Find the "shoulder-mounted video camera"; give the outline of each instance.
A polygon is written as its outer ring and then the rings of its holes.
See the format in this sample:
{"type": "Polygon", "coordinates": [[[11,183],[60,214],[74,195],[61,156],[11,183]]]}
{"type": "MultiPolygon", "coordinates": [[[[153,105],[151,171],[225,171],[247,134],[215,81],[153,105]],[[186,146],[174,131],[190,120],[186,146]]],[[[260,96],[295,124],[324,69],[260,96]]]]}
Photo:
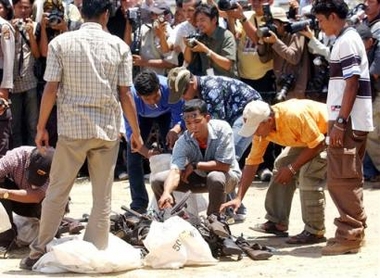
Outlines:
{"type": "Polygon", "coordinates": [[[141,19],[141,11],[140,7],[131,7],[133,8],[128,8],[125,13],[125,16],[127,20],[128,20],[132,27],[132,30],[133,32],[141,27],[142,20],[141,19]]]}
{"type": "Polygon", "coordinates": [[[270,4],[268,3],[264,3],[263,5],[262,3],[263,16],[263,20],[265,23],[265,25],[261,26],[257,29],[257,36],[261,38],[262,37],[269,37],[270,35],[269,31],[271,31],[277,34],[277,28],[275,24],[273,22],[273,17],[270,8],[270,4]]]}

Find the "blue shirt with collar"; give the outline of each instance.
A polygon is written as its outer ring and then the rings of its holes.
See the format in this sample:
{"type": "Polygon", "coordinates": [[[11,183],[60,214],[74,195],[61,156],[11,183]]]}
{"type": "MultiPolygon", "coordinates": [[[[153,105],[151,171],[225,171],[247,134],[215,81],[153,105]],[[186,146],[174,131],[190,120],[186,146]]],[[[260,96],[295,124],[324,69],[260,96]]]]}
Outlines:
{"type": "MultiPolygon", "coordinates": [[[[171,127],[173,127],[177,124],[180,124],[182,129],[184,129],[184,124],[181,117],[182,112],[182,108],[184,101],[182,100],[174,104],[168,104],[169,92],[169,88],[167,84],[167,78],[164,76],[158,75],[160,85],[161,97],[156,107],[145,104],[141,97],[138,95],[136,90],[134,86],[131,87],[131,92],[134,98],[137,113],[139,118],[140,117],[155,118],[169,112],[171,113],[171,127]]],[[[126,133],[127,138],[129,139],[132,133],[132,130],[127,119],[124,117],[126,133]]]]}

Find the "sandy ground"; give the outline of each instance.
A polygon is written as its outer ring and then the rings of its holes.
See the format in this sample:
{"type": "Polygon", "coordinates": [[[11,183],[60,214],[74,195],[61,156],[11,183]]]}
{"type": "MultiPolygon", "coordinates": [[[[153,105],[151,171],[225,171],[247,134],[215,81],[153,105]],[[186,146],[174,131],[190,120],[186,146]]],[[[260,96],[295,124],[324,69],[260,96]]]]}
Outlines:
{"type": "MultiPolygon", "coordinates": [[[[187,267],[177,270],[161,270],[145,268],[120,273],[92,275],[77,274],[73,273],[50,275],[21,270],[18,267],[20,259],[28,255],[28,248],[11,252],[9,259],[0,259],[0,277],[22,277],[28,275],[39,277],[53,276],[58,277],[95,277],[99,276],[114,277],[255,277],[369,277],[380,277],[380,212],[378,204],[380,200],[380,189],[373,189],[371,184],[365,184],[365,206],[368,217],[368,227],[366,231],[366,244],[358,254],[329,257],[321,257],[320,252],[324,243],[305,246],[293,246],[285,243],[285,239],[258,233],[249,229],[253,224],[265,221],[264,217],[265,211],[263,206],[267,183],[253,183],[246,197],[244,202],[248,209],[248,219],[243,223],[231,226],[232,234],[237,235],[243,233],[244,237],[251,241],[276,248],[275,255],[266,261],[254,261],[246,257],[239,261],[232,259],[220,261],[215,266],[193,267],[187,267]]],[[[70,207],[71,211],[69,216],[77,218],[90,211],[91,201],[91,187],[88,181],[76,182],[71,195],[72,203],[70,207]]],[[[121,212],[120,206],[129,204],[130,200],[129,185],[128,181],[114,182],[113,195],[113,211],[121,212]]],[[[289,229],[291,235],[301,232],[303,228],[301,216],[298,190],[293,201],[293,209],[291,213],[291,223],[289,229]]],[[[326,191],[327,198],[326,215],[327,238],[333,236],[335,227],[332,223],[337,211],[326,191]]]]}

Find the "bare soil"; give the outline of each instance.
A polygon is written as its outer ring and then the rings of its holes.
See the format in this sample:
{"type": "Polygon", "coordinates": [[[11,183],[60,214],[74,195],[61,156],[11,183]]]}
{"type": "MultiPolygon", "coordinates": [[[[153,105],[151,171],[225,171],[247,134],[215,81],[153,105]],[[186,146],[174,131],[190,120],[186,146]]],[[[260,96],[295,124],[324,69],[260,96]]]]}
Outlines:
{"type": "MultiPolygon", "coordinates": [[[[144,268],[126,272],[109,274],[87,275],[73,273],[50,275],[18,269],[19,261],[28,254],[28,248],[12,251],[8,259],[0,259],[0,277],[21,277],[26,276],[45,277],[49,276],[62,277],[95,277],[99,276],[106,277],[214,277],[337,277],[380,277],[380,211],[378,205],[380,201],[380,189],[373,188],[373,183],[365,183],[364,203],[368,218],[368,227],[366,231],[366,243],[359,254],[328,257],[321,256],[320,252],[325,243],[301,246],[290,245],[285,243],[286,239],[254,232],[249,227],[265,221],[264,201],[267,183],[254,182],[249,190],[244,202],[248,209],[248,217],[244,223],[231,225],[232,234],[237,235],[243,233],[244,237],[257,243],[275,248],[274,256],[266,261],[254,261],[246,257],[239,261],[234,258],[222,260],[214,266],[188,267],[176,270],[144,268]]],[[[72,202],[69,217],[80,218],[83,213],[89,213],[91,206],[91,187],[88,180],[77,181],[71,193],[72,202]]],[[[121,212],[120,205],[129,205],[130,201],[129,185],[128,181],[119,181],[114,183],[112,207],[114,211],[121,212]]],[[[296,191],[293,201],[289,231],[290,235],[297,234],[303,230],[298,190],[296,191]]],[[[326,210],[326,218],[327,238],[333,237],[335,229],[332,221],[338,214],[336,209],[326,190],[327,201],[326,210]]]]}

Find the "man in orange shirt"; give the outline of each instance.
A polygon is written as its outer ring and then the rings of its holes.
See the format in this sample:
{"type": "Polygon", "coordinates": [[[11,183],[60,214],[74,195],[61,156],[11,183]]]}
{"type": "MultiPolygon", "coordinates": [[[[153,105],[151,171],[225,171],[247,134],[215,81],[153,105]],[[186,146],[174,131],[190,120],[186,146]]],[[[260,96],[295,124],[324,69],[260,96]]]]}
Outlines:
{"type": "Polygon", "coordinates": [[[269,143],[273,142],[285,147],[274,163],[273,177],[270,182],[265,202],[266,216],[267,222],[255,225],[252,229],[260,232],[274,234],[278,236],[287,236],[292,199],[297,185],[300,190],[302,217],[305,224],[304,230],[299,234],[289,238],[286,243],[293,244],[311,244],[325,241],[324,211],[325,203],[324,186],[326,175],[325,135],[327,131],[327,108],[325,104],[309,100],[293,99],[271,106],[259,100],[250,102],[245,108],[243,114],[245,123],[240,131],[240,135],[247,136],[254,134],[251,151],[246,160],[236,199],[221,205],[221,211],[230,205],[236,210],[240,205],[256,173],[259,164],[263,162],[263,156],[269,143]]]}

